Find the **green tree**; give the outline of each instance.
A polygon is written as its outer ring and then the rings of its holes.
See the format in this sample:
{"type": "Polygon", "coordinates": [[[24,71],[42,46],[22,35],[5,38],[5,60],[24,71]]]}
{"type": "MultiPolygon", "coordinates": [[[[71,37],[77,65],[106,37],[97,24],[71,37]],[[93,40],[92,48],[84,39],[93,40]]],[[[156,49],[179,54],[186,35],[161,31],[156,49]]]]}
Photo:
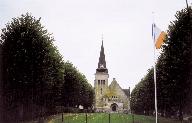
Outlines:
{"type": "MultiPolygon", "coordinates": [[[[158,112],[162,113],[165,116],[170,116],[172,115],[177,116],[182,120],[183,113],[190,112],[191,100],[192,84],[191,80],[192,72],[192,17],[192,11],[191,7],[188,9],[184,9],[177,12],[175,16],[176,20],[170,23],[168,31],[168,35],[165,41],[166,42],[162,48],[162,52],[158,60],[156,65],[157,69],[157,90],[158,108],[158,112]]],[[[132,97],[133,101],[131,101],[132,105],[132,110],[136,111],[141,111],[146,110],[143,108],[150,105],[146,105],[149,100],[155,98],[153,97],[154,91],[153,93],[154,87],[152,86],[153,82],[153,76],[152,71],[147,73],[147,74],[133,90],[132,93],[132,97]],[[152,95],[148,95],[151,91],[152,95]],[[140,109],[136,108],[140,107],[140,109]]],[[[151,105],[154,106],[154,102],[151,100],[151,105]]]]}
{"type": "Polygon", "coordinates": [[[131,109],[133,112],[134,113],[140,114],[144,114],[148,115],[153,113],[154,109],[154,88],[153,73],[153,69],[149,69],[148,72],[148,73],[135,87],[131,93],[131,109]]]}
{"type": "Polygon", "coordinates": [[[76,108],[80,105],[84,106],[84,108],[87,108],[92,106],[93,105],[94,93],[92,86],[89,84],[85,76],[77,70],[77,68],[73,66],[73,64],[69,62],[66,62],[65,65],[65,83],[63,85],[62,97],[63,101],[63,105],[66,107],[71,107],[76,108]]]}
{"type": "Polygon", "coordinates": [[[186,106],[187,100],[187,96],[189,93],[189,88],[191,84],[191,79],[192,57],[192,18],[190,18],[190,16],[192,17],[192,12],[191,8],[187,9],[184,9],[180,11],[177,12],[175,16],[176,20],[172,22],[169,26],[168,33],[168,37],[166,42],[163,48],[162,59],[164,67],[162,79],[159,81],[167,85],[165,89],[164,88],[164,93],[166,90],[168,95],[169,99],[167,100],[169,105],[165,107],[171,107],[172,112],[179,112],[179,116],[181,120],[182,118],[182,114],[185,104],[186,106]]]}
{"type": "Polygon", "coordinates": [[[65,66],[65,78],[64,76],[65,82],[63,86],[63,95],[62,93],[63,99],[63,103],[64,103],[63,105],[67,107],[74,107],[76,106],[79,99],[80,93],[79,94],[81,86],[80,83],[77,78],[78,77],[78,73],[76,68],[74,67],[72,63],[68,62],[66,62],[64,66],[65,66]]]}
{"type": "Polygon", "coordinates": [[[40,18],[36,20],[36,18],[27,13],[27,14],[20,16],[22,17],[15,18],[9,23],[6,26],[6,28],[2,29],[1,40],[0,39],[1,44],[2,66],[2,75],[3,79],[2,86],[3,105],[4,109],[3,113],[5,118],[11,120],[11,122],[18,118],[22,120],[26,118],[31,118],[31,116],[45,113],[46,109],[48,109],[53,106],[55,101],[58,97],[60,91],[54,91],[59,90],[61,86],[64,81],[64,67],[62,58],[55,46],[53,44],[54,39],[40,23],[40,18]],[[38,106],[42,108],[33,109],[38,106]],[[37,112],[33,111],[37,109],[37,112]]]}

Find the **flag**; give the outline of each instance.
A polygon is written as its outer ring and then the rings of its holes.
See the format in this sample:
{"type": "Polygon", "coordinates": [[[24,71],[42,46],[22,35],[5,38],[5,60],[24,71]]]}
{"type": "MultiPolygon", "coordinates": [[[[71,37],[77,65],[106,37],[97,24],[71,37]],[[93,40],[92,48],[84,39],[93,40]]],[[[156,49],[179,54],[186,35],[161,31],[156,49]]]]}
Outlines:
{"type": "Polygon", "coordinates": [[[165,32],[160,30],[155,24],[152,24],[152,36],[154,40],[154,42],[156,49],[159,49],[163,43],[165,39],[166,35],[166,33],[165,32]]]}

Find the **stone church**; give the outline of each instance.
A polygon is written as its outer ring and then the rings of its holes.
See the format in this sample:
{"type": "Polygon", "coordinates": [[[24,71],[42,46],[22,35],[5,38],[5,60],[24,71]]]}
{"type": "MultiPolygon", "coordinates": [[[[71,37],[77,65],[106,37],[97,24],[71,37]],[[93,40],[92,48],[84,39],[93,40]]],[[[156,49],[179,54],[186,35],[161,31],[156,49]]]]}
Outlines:
{"type": "Polygon", "coordinates": [[[98,67],[96,70],[94,83],[95,95],[95,110],[98,112],[130,112],[130,88],[128,89],[122,89],[114,77],[110,85],[107,84],[109,84],[108,81],[109,76],[107,67],[106,66],[105,56],[104,51],[103,40],[102,42],[100,54],[98,65],[98,67]]]}

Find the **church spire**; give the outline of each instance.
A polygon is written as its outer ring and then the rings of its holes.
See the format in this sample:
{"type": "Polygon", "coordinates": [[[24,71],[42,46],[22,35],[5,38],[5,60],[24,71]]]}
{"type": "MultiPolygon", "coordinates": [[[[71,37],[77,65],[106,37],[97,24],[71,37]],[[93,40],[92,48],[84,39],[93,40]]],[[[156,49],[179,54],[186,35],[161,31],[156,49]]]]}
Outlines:
{"type": "Polygon", "coordinates": [[[103,45],[103,33],[102,35],[102,47],[103,45]]]}
{"type": "Polygon", "coordinates": [[[102,37],[102,43],[101,47],[99,60],[98,65],[97,72],[104,72],[108,73],[108,71],[106,67],[105,55],[104,51],[103,40],[103,35],[102,37]]]}

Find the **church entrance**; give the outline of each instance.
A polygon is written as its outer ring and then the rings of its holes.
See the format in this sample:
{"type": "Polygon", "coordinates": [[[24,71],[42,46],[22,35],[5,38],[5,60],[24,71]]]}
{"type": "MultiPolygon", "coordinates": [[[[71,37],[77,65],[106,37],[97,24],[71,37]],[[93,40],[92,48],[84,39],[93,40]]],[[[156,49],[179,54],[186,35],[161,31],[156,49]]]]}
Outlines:
{"type": "Polygon", "coordinates": [[[116,103],[112,103],[114,104],[111,104],[111,110],[115,112],[116,110],[117,112],[118,105],[116,103]]]}

